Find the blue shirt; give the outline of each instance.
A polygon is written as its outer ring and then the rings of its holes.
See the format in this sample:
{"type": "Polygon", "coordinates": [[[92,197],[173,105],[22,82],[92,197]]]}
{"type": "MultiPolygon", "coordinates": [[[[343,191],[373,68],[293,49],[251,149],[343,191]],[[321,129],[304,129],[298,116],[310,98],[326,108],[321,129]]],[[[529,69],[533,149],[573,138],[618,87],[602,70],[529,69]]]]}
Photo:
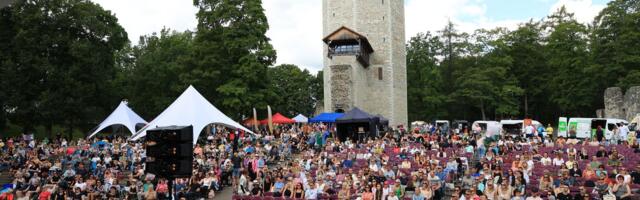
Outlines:
{"type": "Polygon", "coordinates": [[[264,160],[265,159],[260,158],[259,160],[258,158],[257,166],[260,168],[264,167],[264,163],[265,165],[264,160]]]}
{"type": "Polygon", "coordinates": [[[282,182],[276,182],[274,185],[274,187],[276,191],[280,191],[284,186],[285,184],[282,182]]]}
{"type": "Polygon", "coordinates": [[[329,137],[330,133],[329,131],[325,131],[323,135],[323,144],[326,143],[326,139],[329,137]]]}
{"type": "Polygon", "coordinates": [[[447,173],[444,169],[442,172],[436,173],[436,177],[437,176],[439,177],[441,181],[444,181],[448,172],[447,173]]]}
{"type": "Polygon", "coordinates": [[[424,200],[425,198],[422,194],[416,195],[414,194],[412,198],[412,200],[424,200]]]}
{"type": "Polygon", "coordinates": [[[353,164],[352,160],[348,159],[343,161],[343,166],[346,168],[351,168],[353,164]]]}
{"type": "Polygon", "coordinates": [[[391,178],[395,177],[395,175],[394,171],[390,170],[389,170],[387,171],[386,171],[384,175],[387,177],[391,178]]]}
{"type": "Polygon", "coordinates": [[[253,153],[254,151],[254,149],[251,145],[249,148],[248,146],[245,150],[246,153],[253,153]]]}

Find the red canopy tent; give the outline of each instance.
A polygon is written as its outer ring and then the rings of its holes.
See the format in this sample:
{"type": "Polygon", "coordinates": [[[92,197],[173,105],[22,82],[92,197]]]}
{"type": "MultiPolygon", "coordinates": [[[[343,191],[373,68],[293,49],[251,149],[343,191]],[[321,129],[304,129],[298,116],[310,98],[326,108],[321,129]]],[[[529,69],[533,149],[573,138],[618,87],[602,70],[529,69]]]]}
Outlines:
{"type": "MultiPolygon", "coordinates": [[[[275,124],[290,124],[295,123],[295,120],[288,118],[279,113],[277,113],[272,116],[272,122],[275,124]]],[[[261,124],[268,124],[268,119],[265,119],[260,121],[261,124]]]]}

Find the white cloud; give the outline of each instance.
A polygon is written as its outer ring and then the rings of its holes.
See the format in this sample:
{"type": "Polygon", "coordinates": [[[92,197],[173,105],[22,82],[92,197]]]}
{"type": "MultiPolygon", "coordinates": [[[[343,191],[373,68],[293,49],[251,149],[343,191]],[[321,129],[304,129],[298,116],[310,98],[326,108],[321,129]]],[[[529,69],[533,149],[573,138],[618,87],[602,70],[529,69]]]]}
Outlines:
{"type": "Polygon", "coordinates": [[[405,9],[406,35],[407,40],[418,33],[427,31],[436,32],[441,30],[445,27],[449,20],[455,24],[457,30],[471,33],[477,29],[481,28],[490,29],[498,27],[506,27],[510,29],[516,28],[518,24],[522,22],[521,20],[493,20],[488,17],[486,12],[487,8],[486,4],[480,0],[451,0],[447,1],[433,0],[407,0],[405,9]]]}
{"type": "Polygon", "coordinates": [[[101,5],[105,9],[114,12],[120,24],[124,27],[128,34],[129,38],[133,44],[137,44],[140,36],[150,34],[154,32],[159,32],[164,27],[179,31],[191,30],[195,30],[197,23],[195,15],[197,9],[192,5],[192,1],[158,0],[91,0],[101,5]]]}
{"type": "Polygon", "coordinates": [[[295,64],[314,73],[318,70],[322,69],[322,51],[323,45],[322,40],[322,6],[320,0],[290,1],[292,0],[263,0],[263,7],[267,16],[270,28],[266,35],[272,39],[271,43],[277,51],[277,64],[295,64]]]}
{"type": "Polygon", "coordinates": [[[571,12],[575,14],[574,16],[578,22],[583,23],[590,23],[593,21],[594,17],[598,15],[598,14],[606,5],[593,4],[592,0],[559,0],[550,8],[549,12],[550,14],[556,11],[564,5],[568,12],[571,12]]]}
{"type": "MultiPolygon", "coordinates": [[[[263,6],[269,22],[270,28],[267,34],[277,52],[277,64],[295,64],[313,72],[322,69],[322,0],[263,0],[263,6]]],[[[479,28],[491,29],[497,27],[516,28],[518,24],[529,19],[493,20],[487,14],[486,0],[405,0],[405,10],[406,40],[420,32],[430,31],[434,32],[443,29],[450,19],[456,26],[459,31],[471,32],[479,28]]],[[[120,24],[124,26],[129,35],[130,40],[135,44],[140,36],[154,32],[159,32],[164,26],[178,31],[195,30],[197,23],[195,16],[197,9],[192,5],[192,1],[184,0],[94,0],[106,9],[114,11],[119,20],[120,24]]],[[[595,4],[590,0],[537,0],[542,2],[556,1],[550,9],[548,14],[553,12],[562,5],[566,5],[568,11],[574,12],[577,19],[582,23],[590,22],[604,6],[595,4]]]]}

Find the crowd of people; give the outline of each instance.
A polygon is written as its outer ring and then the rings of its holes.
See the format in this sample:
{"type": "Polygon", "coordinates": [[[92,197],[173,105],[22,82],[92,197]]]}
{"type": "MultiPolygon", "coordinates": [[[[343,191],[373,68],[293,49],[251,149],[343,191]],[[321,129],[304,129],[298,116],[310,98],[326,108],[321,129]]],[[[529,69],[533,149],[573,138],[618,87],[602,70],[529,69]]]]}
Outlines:
{"type": "Polygon", "coordinates": [[[234,199],[343,199],[384,200],[407,199],[416,200],[435,199],[492,200],[587,199],[639,199],[635,191],[640,188],[640,164],[637,160],[640,149],[635,134],[628,134],[626,138],[612,142],[608,140],[580,140],[572,138],[552,138],[546,134],[530,134],[526,128],[522,135],[500,134],[488,138],[479,127],[445,129],[428,124],[405,130],[401,128],[380,132],[378,137],[369,137],[365,142],[349,140],[339,141],[333,128],[323,124],[278,126],[271,135],[262,130],[255,135],[221,127],[216,127],[203,136],[194,147],[193,176],[187,179],[177,179],[172,185],[165,179],[145,172],[145,145],[140,141],[128,141],[126,137],[108,136],[85,139],[69,140],[61,137],[40,139],[27,135],[0,139],[0,172],[12,174],[13,182],[4,184],[0,193],[0,199],[170,199],[173,185],[176,199],[215,199],[220,190],[232,190],[234,199]]]}

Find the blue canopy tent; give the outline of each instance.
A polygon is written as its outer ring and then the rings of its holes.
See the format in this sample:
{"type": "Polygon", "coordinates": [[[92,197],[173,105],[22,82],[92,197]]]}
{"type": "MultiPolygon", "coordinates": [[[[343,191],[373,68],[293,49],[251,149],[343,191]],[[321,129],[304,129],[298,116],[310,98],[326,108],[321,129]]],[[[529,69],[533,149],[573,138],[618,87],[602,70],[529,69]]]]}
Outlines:
{"type": "Polygon", "coordinates": [[[335,123],[336,121],[336,119],[343,117],[344,113],[322,113],[308,120],[310,124],[311,123],[335,123]]]}

